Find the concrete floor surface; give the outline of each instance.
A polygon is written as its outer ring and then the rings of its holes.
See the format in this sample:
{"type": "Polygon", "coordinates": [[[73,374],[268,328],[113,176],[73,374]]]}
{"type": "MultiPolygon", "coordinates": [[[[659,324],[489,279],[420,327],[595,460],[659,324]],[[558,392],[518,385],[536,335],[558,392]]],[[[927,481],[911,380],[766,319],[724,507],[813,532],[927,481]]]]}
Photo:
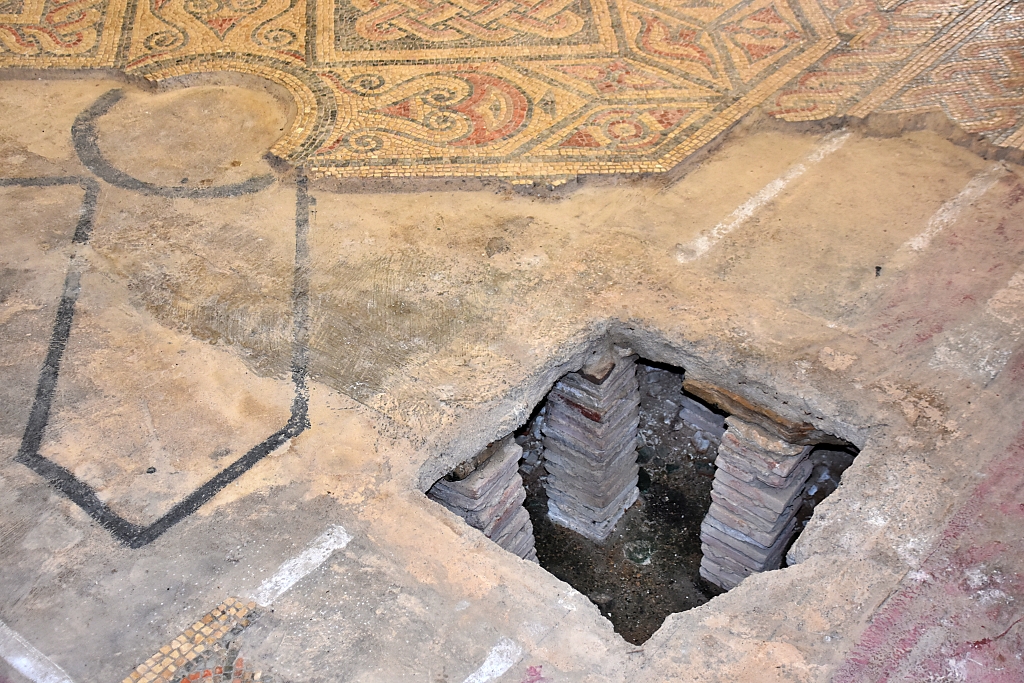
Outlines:
{"type": "Polygon", "coordinates": [[[345,186],[270,167],[262,155],[286,129],[292,113],[273,92],[221,83],[150,93],[116,80],[0,81],[1,206],[0,361],[0,622],[0,679],[41,681],[179,680],[162,662],[187,641],[204,643],[211,678],[286,681],[1023,681],[1024,345],[1024,170],[1013,162],[989,160],[932,129],[884,131],[853,121],[798,127],[751,114],[705,154],[669,175],[585,178],[551,191],[449,179],[395,186],[373,181],[345,186]],[[508,554],[422,494],[431,483],[484,446],[520,426],[561,374],[580,368],[589,349],[609,335],[647,359],[668,363],[785,417],[848,440],[862,450],[837,492],[820,505],[792,551],[796,565],[750,578],[702,607],[670,617],[643,647],[626,644],[587,599],[537,566],[508,554]]]}

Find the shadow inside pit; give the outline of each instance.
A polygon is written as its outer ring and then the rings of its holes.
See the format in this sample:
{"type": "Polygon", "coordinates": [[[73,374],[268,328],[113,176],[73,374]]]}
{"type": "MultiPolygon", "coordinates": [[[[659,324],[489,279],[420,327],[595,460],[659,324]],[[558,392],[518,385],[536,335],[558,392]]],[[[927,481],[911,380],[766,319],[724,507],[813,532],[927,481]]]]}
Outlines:
{"type": "Polygon", "coordinates": [[[640,495],[606,541],[601,545],[554,523],[548,518],[541,428],[545,413],[545,403],[540,404],[529,422],[517,432],[516,439],[525,452],[520,470],[527,490],[526,506],[533,524],[538,559],[542,567],[588,597],[613,624],[622,637],[633,644],[642,644],[658,629],[668,615],[697,607],[723,591],[699,577],[701,557],[700,524],[709,507],[718,439],[707,438],[680,418],[683,371],[650,362],[637,364],[641,398],[638,454],[640,495]]]}
{"type": "Polygon", "coordinates": [[[683,369],[630,357],[624,365],[596,354],[586,369],[562,377],[520,430],[495,441],[430,486],[427,496],[462,518],[508,552],[539,565],[590,599],[624,639],[639,646],[659,629],[667,616],[700,606],[753,573],[785,567],[785,553],[809,521],[816,505],[837,488],[844,470],[851,465],[858,451],[840,440],[810,428],[789,438],[777,435],[786,430],[772,410],[735,402],[726,394],[696,381],[684,385],[683,369]],[[740,414],[732,416],[684,390],[684,386],[707,397],[718,396],[740,414]]]}
{"type": "MultiPolygon", "coordinates": [[[[515,433],[516,442],[524,449],[520,467],[527,493],[526,504],[533,526],[539,565],[589,598],[626,641],[638,645],[646,641],[670,614],[697,607],[725,591],[701,578],[701,524],[709,509],[717,454],[727,414],[682,391],[683,370],[644,360],[636,365],[640,394],[640,421],[638,431],[639,497],[602,545],[552,522],[548,516],[542,432],[546,413],[546,401],[538,405],[527,424],[515,433]]],[[[794,540],[810,519],[814,506],[837,488],[842,471],[852,463],[856,450],[835,446],[821,446],[811,452],[815,467],[805,487],[794,540]]]]}

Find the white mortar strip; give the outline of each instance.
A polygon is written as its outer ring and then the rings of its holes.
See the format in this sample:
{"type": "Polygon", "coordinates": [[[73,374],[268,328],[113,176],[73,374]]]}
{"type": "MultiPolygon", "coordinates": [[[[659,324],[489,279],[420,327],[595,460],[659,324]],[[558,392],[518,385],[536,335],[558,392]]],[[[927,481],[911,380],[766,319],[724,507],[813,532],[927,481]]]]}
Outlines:
{"type": "Polygon", "coordinates": [[[515,642],[507,638],[502,638],[493,646],[484,662],[478,669],[465,679],[463,683],[487,683],[496,679],[508,671],[521,659],[523,652],[521,647],[515,642]]]}
{"type": "Polygon", "coordinates": [[[35,683],[74,683],[64,670],[54,663],[4,623],[0,621],[0,655],[7,663],[24,676],[35,683]]]}
{"type": "Polygon", "coordinates": [[[724,237],[753,216],[756,212],[773,199],[794,180],[803,175],[809,167],[817,163],[840,148],[852,134],[848,131],[840,130],[827,134],[804,161],[794,164],[781,176],[770,182],[756,194],[731,213],[725,220],[717,224],[711,231],[700,235],[688,244],[680,247],[676,258],[681,264],[696,260],[705,254],[724,237]]]}
{"type": "Polygon", "coordinates": [[[913,251],[921,251],[927,248],[934,237],[944,229],[955,222],[964,206],[968,205],[981,197],[998,182],[1004,171],[1003,167],[997,164],[971,179],[958,195],[944,203],[930,219],[925,230],[909,240],[903,247],[913,251]]]}
{"type": "Polygon", "coordinates": [[[307,549],[297,556],[283,563],[274,575],[263,582],[252,597],[259,605],[268,606],[302,579],[320,566],[336,550],[344,548],[352,539],[342,526],[336,525],[331,527],[317,538],[307,549]]]}

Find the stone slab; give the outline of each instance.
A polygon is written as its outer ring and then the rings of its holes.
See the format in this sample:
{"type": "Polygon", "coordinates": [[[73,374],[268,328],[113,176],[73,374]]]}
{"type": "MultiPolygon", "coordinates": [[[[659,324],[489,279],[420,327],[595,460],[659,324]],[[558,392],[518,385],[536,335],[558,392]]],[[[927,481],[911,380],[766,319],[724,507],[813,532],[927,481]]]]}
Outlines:
{"type": "Polygon", "coordinates": [[[782,553],[796,524],[795,518],[791,520],[773,546],[766,548],[749,537],[733,529],[724,526],[712,518],[706,516],[701,526],[701,540],[711,545],[716,545],[735,550],[749,558],[762,568],[771,568],[772,561],[781,562],[782,553]]]}
{"type": "Polygon", "coordinates": [[[428,494],[449,507],[457,507],[468,511],[481,509],[495,502],[493,497],[502,495],[506,482],[514,476],[523,450],[510,439],[508,444],[493,455],[478,469],[463,480],[457,481],[438,480],[430,490],[428,494]]]}
{"type": "Polygon", "coordinates": [[[599,508],[591,506],[577,498],[574,491],[563,491],[552,487],[548,492],[549,502],[554,501],[564,513],[573,515],[582,520],[598,523],[602,523],[615,516],[620,508],[625,509],[636,500],[637,489],[635,480],[609,503],[599,508]]]}
{"type": "Polygon", "coordinates": [[[766,523],[769,529],[774,525],[780,514],[756,503],[738,491],[724,484],[718,477],[712,483],[711,498],[736,514],[751,518],[756,517],[766,523]]]}
{"type": "Polygon", "coordinates": [[[740,560],[728,552],[724,552],[720,546],[713,546],[706,543],[702,543],[703,559],[707,559],[739,576],[746,576],[761,570],[760,567],[756,568],[751,568],[749,558],[739,555],[740,560]]]}
{"type": "Polygon", "coordinates": [[[685,420],[688,415],[694,420],[700,422],[700,428],[720,440],[726,429],[725,416],[713,412],[702,403],[682,393],[679,397],[680,407],[680,417],[685,420]]]}
{"type": "Polygon", "coordinates": [[[596,384],[588,380],[578,373],[569,373],[557,382],[551,392],[558,392],[563,391],[568,395],[594,406],[604,405],[605,396],[616,395],[623,387],[635,382],[638,390],[639,384],[636,379],[636,368],[635,357],[620,360],[604,382],[596,384]]]}
{"type": "Polygon", "coordinates": [[[549,395],[549,402],[553,399],[564,404],[580,415],[595,423],[605,423],[609,421],[607,415],[621,409],[624,404],[628,405],[639,401],[639,391],[635,381],[625,381],[615,388],[615,393],[598,402],[589,401],[590,396],[577,392],[570,391],[570,387],[563,386],[555,389],[549,395]]]}
{"type": "Polygon", "coordinates": [[[501,506],[496,507],[489,518],[485,517],[473,523],[468,519],[472,526],[479,528],[489,537],[493,537],[499,534],[517,509],[522,509],[526,498],[525,489],[520,481],[509,487],[507,498],[501,506]],[[485,525],[481,527],[477,524],[486,519],[485,525]]]}
{"type": "Polygon", "coordinates": [[[603,416],[606,421],[596,422],[586,417],[574,408],[562,403],[561,399],[549,399],[547,417],[544,429],[545,434],[555,429],[564,429],[570,427],[575,438],[590,441],[597,440],[614,442],[618,434],[624,427],[637,419],[639,412],[639,401],[624,400],[614,413],[608,413],[603,416]]]}
{"type": "Polygon", "coordinates": [[[603,511],[621,497],[623,492],[631,487],[635,487],[638,479],[638,467],[634,464],[632,470],[626,472],[607,484],[607,488],[596,490],[582,487],[571,478],[557,477],[548,479],[548,495],[562,499],[569,498],[592,510],[603,511]]]}
{"type": "Polygon", "coordinates": [[[616,440],[607,442],[603,448],[593,441],[585,436],[580,436],[558,429],[550,429],[545,432],[544,438],[545,446],[549,446],[548,440],[557,441],[561,446],[560,450],[570,455],[578,455],[586,458],[597,467],[608,461],[621,456],[622,452],[636,447],[635,433],[639,422],[638,414],[616,440]]]}
{"type": "Polygon", "coordinates": [[[626,479],[636,475],[638,468],[636,458],[632,450],[616,460],[611,462],[605,472],[596,471],[584,462],[563,457],[554,450],[547,450],[553,456],[545,462],[549,476],[559,480],[569,487],[586,490],[595,495],[601,495],[613,490],[619,490],[626,479]]]}
{"type": "Polygon", "coordinates": [[[521,504],[510,510],[505,519],[503,524],[495,526],[491,533],[486,534],[490,538],[503,547],[521,533],[525,527],[529,522],[529,515],[527,510],[521,504]]]}
{"type": "Polygon", "coordinates": [[[745,421],[736,416],[732,415],[725,420],[729,433],[739,440],[749,444],[751,448],[759,452],[769,453],[779,458],[793,457],[799,455],[806,450],[807,446],[803,444],[797,444],[781,439],[763,428],[757,424],[745,421]]]}
{"type": "Polygon", "coordinates": [[[766,469],[744,458],[733,448],[728,446],[723,442],[719,449],[715,464],[720,468],[739,479],[748,483],[759,482],[774,488],[784,488],[790,484],[792,476],[800,476],[800,464],[807,461],[795,458],[792,462],[792,467],[787,466],[787,475],[783,476],[766,469]]]}
{"type": "Polygon", "coordinates": [[[708,421],[704,420],[702,416],[690,410],[683,408],[678,412],[678,417],[691,428],[695,430],[700,431],[711,440],[719,443],[725,431],[724,428],[716,428],[714,424],[708,421]]]}
{"type": "Polygon", "coordinates": [[[545,439],[545,448],[542,455],[547,463],[554,463],[574,476],[580,476],[593,480],[597,480],[605,476],[605,472],[625,469],[630,464],[636,461],[636,447],[634,438],[621,444],[620,452],[602,461],[595,462],[585,454],[572,450],[556,439],[545,439]]]}
{"type": "Polygon", "coordinates": [[[751,471],[762,473],[766,476],[772,475],[780,480],[785,480],[800,463],[808,457],[812,447],[806,447],[796,454],[791,456],[781,456],[757,449],[753,444],[737,438],[734,433],[726,432],[722,439],[720,454],[723,450],[727,451],[732,458],[743,462],[751,471]]]}
{"type": "Polygon", "coordinates": [[[745,577],[739,576],[723,568],[711,561],[707,561],[706,565],[702,562],[699,572],[704,579],[727,590],[730,590],[740,584],[745,577]]]}

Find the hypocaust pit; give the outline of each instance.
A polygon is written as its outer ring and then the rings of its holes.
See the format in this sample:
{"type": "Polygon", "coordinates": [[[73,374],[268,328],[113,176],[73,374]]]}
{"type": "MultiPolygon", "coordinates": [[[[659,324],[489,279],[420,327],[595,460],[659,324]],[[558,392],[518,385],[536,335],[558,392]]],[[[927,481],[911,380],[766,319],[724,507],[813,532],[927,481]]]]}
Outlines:
{"type": "Polygon", "coordinates": [[[771,408],[738,403],[707,382],[686,382],[685,369],[640,359],[627,345],[604,341],[582,368],[561,377],[521,428],[488,446],[438,481],[426,493],[510,553],[537,563],[588,597],[626,640],[639,646],[659,628],[666,616],[698,606],[755,573],[786,567],[785,553],[813,515],[814,507],[839,487],[843,472],[853,463],[859,449],[832,436],[783,422],[771,408]],[[738,409],[739,415],[729,415],[714,400],[738,409]]]}

